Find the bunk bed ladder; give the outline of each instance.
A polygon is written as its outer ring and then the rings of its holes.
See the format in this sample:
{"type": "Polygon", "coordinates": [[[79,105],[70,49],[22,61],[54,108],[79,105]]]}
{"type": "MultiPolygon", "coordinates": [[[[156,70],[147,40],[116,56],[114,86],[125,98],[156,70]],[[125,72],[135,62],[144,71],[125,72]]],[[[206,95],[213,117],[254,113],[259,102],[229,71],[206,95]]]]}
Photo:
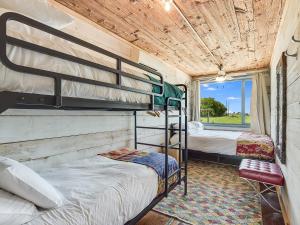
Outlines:
{"type": "Polygon", "coordinates": [[[179,152],[178,165],[179,163],[179,169],[177,173],[178,175],[178,184],[181,184],[182,180],[184,181],[184,195],[188,194],[187,193],[187,159],[188,161],[187,154],[187,136],[185,131],[185,133],[184,157],[182,161],[182,149],[183,151],[182,144],[182,130],[186,131],[187,129],[187,105],[186,98],[185,98],[181,100],[185,100],[184,117],[185,127],[186,128],[182,129],[182,112],[183,110],[182,105],[182,101],[176,98],[171,98],[171,97],[166,99],[167,103],[166,102],[165,115],[165,128],[166,126],[165,133],[165,156],[166,162],[165,162],[167,166],[165,168],[165,196],[167,197],[168,193],[168,189],[169,187],[167,179],[174,175],[175,174],[173,174],[169,176],[168,173],[168,152],[169,148],[173,148],[178,150],[179,152]],[[169,146],[169,118],[172,117],[178,117],[179,119],[179,127],[178,132],[179,130],[179,136],[178,143],[173,144],[169,146]],[[170,115],[168,114],[171,101],[176,102],[178,103],[179,107],[179,115],[170,115]],[[184,170],[184,175],[182,178],[182,170],[184,170]],[[184,167],[182,167],[182,163],[184,160],[184,167]],[[174,146],[179,146],[177,147],[174,146]]]}
{"type": "MultiPolygon", "coordinates": [[[[165,159],[165,185],[164,183],[165,189],[164,196],[167,197],[170,190],[172,190],[172,186],[169,185],[169,179],[178,174],[178,180],[177,184],[181,184],[184,180],[184,195],[188,194],[187,193],[187,177],[188,161],[187,138],[187,100],[186,102],[187,96],[187,89],[185,85],[176,85],[184,87],[185,91],[185,98],[181,99],[169,97],[166,98],[166,103],[164,107],[165,115],[165,127],[137,126],[137,111],[134,111],[134,146],[136,150],[138,145],[143,145],[162,148],[164,149],[165,159]],[[141,142],[138,141],[137,136],[137,129],[145,129],[164,130],[165,136],[164,144],[156,144],[141,142]],[[179,120],[179,138],[178,143],[173,144],[169,144],[169,131],[171,130],[169,127],[169,118],[175,118],[176,116],[179,120]],[[169,148],[173,148],[179,150],[179,157],[178,159],[179,169],[175,171],[171,174],[169,174],[169,170],[168,165],[169,167],[168,158],[169,148]],[[170,104],[172,101],[179,105],[175,108],[180,112],[176,115],[169,115],[169,111],[175,107],[170,104]],[[184,148],[182,145],[182,131],[186,131],[184,136],[185,140],[184,148]],[[182,110],[184,113],[184,118],[185,126],[183,130],[182,126],[182,110]],[[185,109],[182,108],[182,100],[185,100],[185,109]],[[182,171],[184,171],[184,175],[182,178],[182,171]],[[181,165],[184,161],[184,166],[181,165]]],[[[152,103],[154,103],[154,99],[152,99],[152,103]]]]}
{"type": "MultiPolygon", "coordinates": [[[[180,128],[179,135],[179,139],[181,143],[181,131],[184,130],[184,146],[183,150],[184,155],[183,156],[184,168],[179,168],[184,170],[184,178],[183,176],[184,184],[184,195],[187,195],[187,191],[188,175],[188,142],[187,133],[188,129],[187,124],[188,124],[187,105],[187,97],[188,99],[187,92],[187,86],[183,84],[182,84],[175,85],[182,88],[184,89],[185,97],[181,99],[184,100],[184,125],[185,125],[184,129],[181,128],[181,124],[178,125],[180,125],[179,130],[180,128]]],[[[182,157],[182,149],[178,150],[180,151],[180,157],[182,157]]],[[[180,104],[182,103],[181,101],[180,104]]],[[[181,181],[182,177],[180,180],[181,181]]],[[[181,109],[182,111],[182,108],[181,109]]]]}
{"type": "MultiPolygon", "coordinates": [[[[148,146],[157,147],[164,149],[165,159],[165,190],[164,194],[166,198],[170,190],[172,189],[169,184],[169,179],[178,174],[178,184],[181,184],[182,181],[184,181],[184,194],[187,195],[187,156],[186,151],[182,152],[183,148],[182,147],[181,139],[183,129],[182,128],[182,106],[181,101],[178,101],[178,99],[169,98],[165,107],[165,128],[160,127],[138,126],[137,123],[137,111],[134,111],[134,146],[136,150],[138,145],[144,145],[148,146]],[[149,129],[164,130],[165,136],[164,144],[155,144],[142,142],[138,142],[137,137],[137,129],[149,129]],[[179,121],[179,139],[178,143],[173,144],[169,144],[169,117],[178,117],[179,121]],[[178,158],[179,169],[175,171],[171,174],[169,174],[168,161],[169,157],[168,156],[168,152],[170,148],[178,149],[179,153],[179,160],[178,158]],[[177,115],[169,115],[170,106],[169,102],[172,101],[177,101],[179,105],[179,110],[178,108],[179,114],[177,115]],[[182,162],[186,163],[184,167],[182,167],[182,162]],[[184,175],[182,178],[182,170],[184,170],[184,175]],[[184,157],[182,153],[185,153],[184,157]]],[[[186,111],[184,111],[185,117],[185,123],[187,120],[186,111]]],[[[184,150],[187,148],[185,146],[184,150]]]]}
{"type": "Polygon", "coordinates": [[[181,116],[182,111],[181,100],[179,100],[175,98],[168,97],[167,99],[166,97],[165,114],[165,147],[164,145],[165,151],[164,150],[165,156],[165,196],[168,197],[169,179],[177,173],[178,177],[178,181],[179,185],[181,182],[181,152],[182,148],[181,147],[181,134],[182,130],[181,125],[182,125],[181,116]],[[169,117],[177,117],[179,118],[179,138],[178,143],[173,144],[169,146],[169,117]],[[179,156],[178,165],[179,163],[179,169],[169,176],[168,172],[169,171],[168,164],[168,152],[169,148],[175,148],[173,147],[178,146],[179,156]],[[178,102],[179,106],[179,115],[171,115],[169,116],[169,110],[170,102],[173,101],[178,102]]]}

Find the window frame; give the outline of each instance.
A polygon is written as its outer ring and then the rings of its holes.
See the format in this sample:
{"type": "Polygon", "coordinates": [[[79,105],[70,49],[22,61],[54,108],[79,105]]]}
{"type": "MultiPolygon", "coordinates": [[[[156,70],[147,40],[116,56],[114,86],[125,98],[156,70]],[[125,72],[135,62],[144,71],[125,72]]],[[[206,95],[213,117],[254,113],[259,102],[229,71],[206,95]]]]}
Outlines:
{"type": "MultiPolygon", "coordinates": [[[[251,82],[252,80],[252,76],[246,75],[248,76],[244,76],[232,79],[233,80],[225,80],[224,82],[220,82],[218,83],[232,82],[237,81],[241,81],[241,116],[242,114],[241,124],[219,123],[209,123],[201,122],[203,123],[205,127],[219,127],[238,128],[250,128],[251,123],[246,123],[245,106],[246,106],[245,102],[246,102],[245,83],[250,80],[251,82]]],[[[202,81],[200,84],[200,94],[201,92],[201,86],[202,84],[217,83],[216,81],[202,81]]],[[[201,97],[200,100],[201,102],[201,97]]]]}

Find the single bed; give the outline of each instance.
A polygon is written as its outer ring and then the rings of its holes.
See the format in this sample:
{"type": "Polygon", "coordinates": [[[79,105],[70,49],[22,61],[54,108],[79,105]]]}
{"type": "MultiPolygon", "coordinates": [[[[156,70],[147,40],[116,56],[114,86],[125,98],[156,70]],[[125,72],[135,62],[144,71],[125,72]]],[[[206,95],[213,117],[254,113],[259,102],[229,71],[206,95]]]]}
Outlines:
{"type": "Polygon", "coordinates": [[[56,167],[39,171],[39,174],[43,177],[63,194],[65,198],[65,203],[62,207],[49,210],[40,210],[39,215],[25,225],[89,225],[93,224],[102,225],[123,225],[134,217],[150,204],[153,199],[157,196],[158,186],[158,174],[152,169],[143,165],[127,162],[113,160],[102,156],[62,164],[56,167]]]}
{"type": "MultiPolygon", "coordinates": [[[[202,153],[217,154],[229,156],[236,156],[241,157],[256,158],[268,160],[273,160],[274,156],[274,146],[272,140],[269,136],[265,135],[260,135],[249,132],[228,131],[214,130],[205,130],[201,124],[197,128],[193,125],[188,125],[187,141],[187,145],[189,150],[201,152],[202,153]]],[[[170,140],[171,144],[178,142],[178,133],[175,133],[170,140]]],[[[196,124],[200,122],[188,122],[191,124],[196,124]]]]}

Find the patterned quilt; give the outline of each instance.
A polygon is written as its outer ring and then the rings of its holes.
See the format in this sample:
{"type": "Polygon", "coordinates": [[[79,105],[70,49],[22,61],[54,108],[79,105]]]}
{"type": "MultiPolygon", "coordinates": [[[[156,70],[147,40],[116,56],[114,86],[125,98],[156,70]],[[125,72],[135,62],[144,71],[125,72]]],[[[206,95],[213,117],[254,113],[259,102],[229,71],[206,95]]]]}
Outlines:
{"type": "Polygon", "coordinates": [[[271,160],[274,159],[274,147],[272,139],[269,136],[265,135],[261,135],[248,132],[243,132],[237,140],[237,149],[236,151],[238,156],[246,157],[251,158],[255,158],[267,160],[271,160]]]}
{"type": "MultiPolygon", "coordinates": [[[[164,192],[165,170],[165,155],[161,153],[151,152],[145,152],[127,148],[122,148],[122,149],[106,153],[100,154],[99,155],[116,160],[130,162],[144,165],[149,167],[156,171],[158,175],[158,194],[160,194],[164,192]]],[[[175,158],[174,158],[170,156],[168,158],[168,174],[169,176],[174,173],[178,170],[179,166],[175,158]]],[[[175,175],[170,178],[168,182],[169,184],[170,185],[176,182],[178,177],[176,173],[175,175]]]]}

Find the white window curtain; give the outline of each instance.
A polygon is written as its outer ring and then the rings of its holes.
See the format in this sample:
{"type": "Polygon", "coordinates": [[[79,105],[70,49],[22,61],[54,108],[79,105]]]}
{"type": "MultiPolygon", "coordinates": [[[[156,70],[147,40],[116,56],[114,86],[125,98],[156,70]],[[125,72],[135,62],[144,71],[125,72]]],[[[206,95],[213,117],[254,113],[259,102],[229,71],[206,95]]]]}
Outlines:
{"type": "Polygon", "coordinates": [[[269,72],[261,72],[254,75],[253,74],[252,83],[252,87],[251,108],[251,129],[254,133],[261,134],[266,134],[270,135],[270,105],[266,84],[266,79],[269,75],[269,72]]]}
{"type": "Polygon", "coordinates": [[[200,121],[200,81],[198,80],[194,80],[196,81],[192,81],[192,121],[200,121]]]}

